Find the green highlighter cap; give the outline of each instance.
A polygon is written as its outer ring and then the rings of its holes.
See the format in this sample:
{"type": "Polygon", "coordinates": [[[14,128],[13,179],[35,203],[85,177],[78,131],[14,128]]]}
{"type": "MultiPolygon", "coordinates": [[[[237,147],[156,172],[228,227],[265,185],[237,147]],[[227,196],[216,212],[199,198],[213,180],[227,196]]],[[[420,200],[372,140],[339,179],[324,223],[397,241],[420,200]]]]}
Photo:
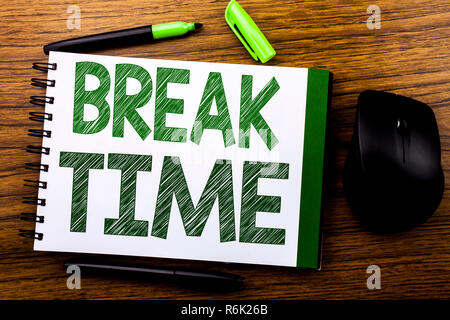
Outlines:
{"type": "Polygon", "coordinates": [[[235,34],[252,56],[255,60],[259,60],[264,63],[270,60],[276,53],[275,51],[253,20],[239,4],[236,0],[231,0],[226,9],[225,14],[225,18],[228,24],[235,34]]]}

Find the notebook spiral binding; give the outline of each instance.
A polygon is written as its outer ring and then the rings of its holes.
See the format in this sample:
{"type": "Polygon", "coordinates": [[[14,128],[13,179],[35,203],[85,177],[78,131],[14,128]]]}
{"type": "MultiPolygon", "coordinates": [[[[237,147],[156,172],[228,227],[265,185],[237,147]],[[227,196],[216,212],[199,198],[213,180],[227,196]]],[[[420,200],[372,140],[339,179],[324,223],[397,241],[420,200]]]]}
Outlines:
{"type": "MultiPolygon", "coordinates": [[[[48,104],[54,104],[54,97],[44,96],[31,96],[29,102],[34,105],[44,107],[48,104]]],[[[38,223],[44,223],[44,216],[35,213],[23,212],[20,215],[20,219],[27,222],[38,223]]],[[[29,112],[29,119],[36,122],[52,121],[52,114],[44,112],[29,112]]],[[[38,78],[31,78],[31,85],[42,88],[55,87],[56,82],[54,80],[38,78]]],[[[27,187],[37,189],[47,189],[47,181],[34,180],[24,179],[24,186],[27,187]]],[[[50,130],[40,129],[28,129],[28,135],[33,137],[50,138],[52,133],[50,130]]],[[[29,230],[19,229],[19,235],[28,238],[39,240],[43,240],[43,233],[35,232],[35,230],[29,230]]],[[[49,165],[35,162],[25,164],[25,169],[33,171],[48,172],[49,165]]],[[[33,63],[33,69],[46,72],[49,70],[56,70],[57,66],[56,63],[38,63],[33,63]]],[[[26,152],[49,155],[50,153],[50,148],[39,146],[29,145],[26,148],[26,152]]],[[[23,203],[28,204],[42,206],[46,206],[46,199],[35,197],[23,197],[23,203]]]]}

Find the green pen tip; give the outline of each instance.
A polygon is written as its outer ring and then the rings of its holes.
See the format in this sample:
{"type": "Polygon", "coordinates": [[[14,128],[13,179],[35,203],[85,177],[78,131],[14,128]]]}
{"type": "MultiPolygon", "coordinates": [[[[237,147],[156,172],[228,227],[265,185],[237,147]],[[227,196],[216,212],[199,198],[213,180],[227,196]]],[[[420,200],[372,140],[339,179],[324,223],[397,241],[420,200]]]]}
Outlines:
{"type": "Polygon", "coordinates": [[[200,29],[203,25],[204,24],[198,23],[194,23],[195,29],[200,29]]]}

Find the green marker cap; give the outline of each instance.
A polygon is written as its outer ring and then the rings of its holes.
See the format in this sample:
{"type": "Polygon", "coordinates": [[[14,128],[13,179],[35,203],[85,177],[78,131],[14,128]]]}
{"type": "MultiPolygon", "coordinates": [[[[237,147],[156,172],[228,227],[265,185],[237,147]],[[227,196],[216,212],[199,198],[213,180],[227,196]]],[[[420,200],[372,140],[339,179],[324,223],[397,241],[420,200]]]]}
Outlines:
{"type": "Polygon", "coordinates": [[[228,5],[225,12],[225,18],[228,24],[235,34],[252,56],[255,60],[259,60],[264,63],[270,60],[276,53],[275,51],[266,38],[252,19],[240,5],[237,1],[231,0],[228,5]]]}

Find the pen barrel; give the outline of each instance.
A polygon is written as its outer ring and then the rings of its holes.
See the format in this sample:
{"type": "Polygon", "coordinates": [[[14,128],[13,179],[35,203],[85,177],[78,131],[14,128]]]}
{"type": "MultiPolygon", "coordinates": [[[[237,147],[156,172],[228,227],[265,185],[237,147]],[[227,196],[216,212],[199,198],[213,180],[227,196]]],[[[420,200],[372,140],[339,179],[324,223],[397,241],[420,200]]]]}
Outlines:
{"type": "Polygon", "coordinates": [[[174,281],[189,287],[201,289],[206,289],[216,291],[225,291],[239,289],[242,285],[244,280],[241,277],[231,274],[219,272],[186,270],[179,270],[166,267],[134,266],[116,265],[108,263],[96,262],[95,261],[87,262],[72,260],[64,263],[65,270],[72,265],[76,265],[80,268],[82,275],[119,276],[135,279],[147,280],[148,279],[162,279],[174,281]]]}
{"type": "Polygon", "coordinates": [[[66,40],[52,43],[44,47],[44,51],[47,55],[49,51],[80,52],[86,52],[110,48],[120,46],[134,45],[148,42],[153,40],[152,27],[150,26],[143,26],[145,27],[140,27],[123,30],[109,32],[66,40]]]}

